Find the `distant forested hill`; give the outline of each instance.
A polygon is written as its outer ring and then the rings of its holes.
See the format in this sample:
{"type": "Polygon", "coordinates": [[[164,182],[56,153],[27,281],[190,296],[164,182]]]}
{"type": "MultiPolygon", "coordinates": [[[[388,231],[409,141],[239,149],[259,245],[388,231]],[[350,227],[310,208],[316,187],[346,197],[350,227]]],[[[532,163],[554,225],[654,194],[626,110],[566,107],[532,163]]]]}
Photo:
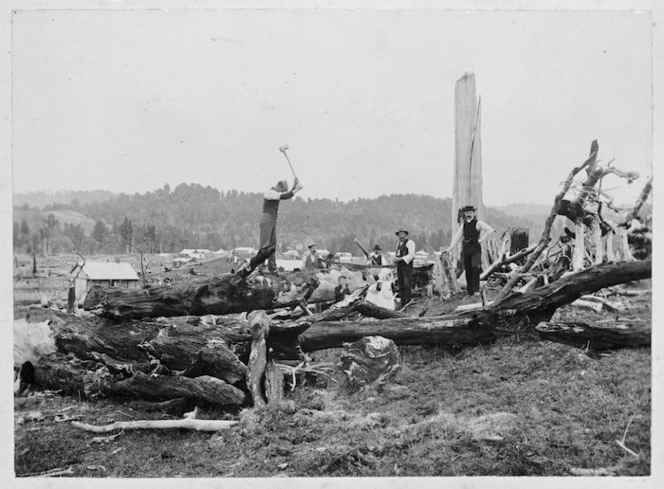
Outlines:
{"type": "MultiPolygon", "coordinates": [[[[54,194],[36,193],[14,195],[14,245],[19,250],[54,253],[76,249],[83,253],[118,253],[127,251],[129,242],[147,252],[177,252],[184,248],[228,249],[240,246],[257,246],[263,195],[235,191],[221,192],[211,187],[194,184],[182,184],[173,189],[166,185],[160,189],[142,194],[115,194],[103,191],[91,192],[70,192],[54,194]]],[[[396,239],[393,233],[400,228],[408,229],[419,250],[437,250],[450,242],[451,199],[408,194],[383,196],[372,199],[356,199],[348,202],[326,199],[295,198],[281,203],[279,211],[278,238],[280,251],[301,247],[307,240],[315,240],[320,247],[333,251],[347,251],[360,254],[352,239],[358,238],[367,248],[379,243],[385,250],[392,250],[396,239]]],[[[497,209],[488,208],[486,219],[500,234],[509,227],[523,227],[533,230],[533,224],[522,218],[511,216],[497,209]]]]}

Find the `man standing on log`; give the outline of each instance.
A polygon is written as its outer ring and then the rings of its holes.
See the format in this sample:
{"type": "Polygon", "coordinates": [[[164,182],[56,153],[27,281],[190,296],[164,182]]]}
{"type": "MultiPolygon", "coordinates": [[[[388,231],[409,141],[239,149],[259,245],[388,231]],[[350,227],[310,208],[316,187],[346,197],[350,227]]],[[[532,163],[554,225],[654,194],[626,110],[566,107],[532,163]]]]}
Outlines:
{"type": "MultiPolygon", "coordinates": [[[[290,199],[303,188],[299,183],[299,179],[295,178],[292,189],[288,192],[288,185],[285,180],[281,180],[264,194],[263,211],[260,226],[260,241],[259,250],[269,245],[273,245],[276,247],[277,242],[276,233],[276,224],[280,200],[290,199]]],[[[268,259],[268,270],[275,273],[277,269],[275,254],[273,253],[268,259]]]]}
{"type": "Polygon", "coordinates": [[[395,232],[399,239],[397,245],[395,257],[394,261],[397,269],[397,281],[401,303],[401,308],[405,307],[411,300],[413,262],[415,254],[415,243],[407,238],[408,231],[402,230],[395,232]]]}
{"type": "Polygon", "coordinates": [[[381,253],[381,248],[377,243],[373,249],[372,253],[368,257],[368,264],[374,266],[382,266],[386,263],[381,253]]]}
{"type": "Polygon", "coordinates": [[[477,219],[475,214],[476,208],[472,206],[465,206],[461,211],[464,215],[464,219],[463,226],[460,226],[454,236],[450,245],[445,252],[450,253],[463,237],[462,249],[462,253],[466,279],[467,283],[467,292],[471,297],[475,292],[479,293],[480,283],[481,261],[481,245],[494,230],[487,224],[477,219]]]}

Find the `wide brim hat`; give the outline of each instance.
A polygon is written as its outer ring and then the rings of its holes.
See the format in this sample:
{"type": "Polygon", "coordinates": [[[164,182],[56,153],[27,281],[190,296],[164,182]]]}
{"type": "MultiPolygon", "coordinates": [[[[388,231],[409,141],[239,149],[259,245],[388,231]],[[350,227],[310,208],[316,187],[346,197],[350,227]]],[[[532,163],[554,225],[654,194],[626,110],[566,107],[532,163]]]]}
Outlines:
{"type": "Polygon", "coordinates": [[[400,230],[399,230],[395,233],[398,237],[398,234],[403,232],[403,234],[404,232],[406,236],[407,235],[409,234],[408,231],[402,229],[400,230]]]}
{"type": "Polygon", "coordinates": [[[278,190],[281,189],[285,191],[288,189],[288,182],[285,180],[281,180],[277,182],[277,184],[273,187],[278,190]]]}
{"type": "Polygon", "coordinates": [[[375,251],[381,251],[381,247],[379,245],[375,245],[373,249],[375,251]]]}
{"type": "Polygon", "coordinates": [[[461,212],[471,211],[475,211],[477,210],[474,206],[470,205],[467,205],[461,209],[461,212]]]}

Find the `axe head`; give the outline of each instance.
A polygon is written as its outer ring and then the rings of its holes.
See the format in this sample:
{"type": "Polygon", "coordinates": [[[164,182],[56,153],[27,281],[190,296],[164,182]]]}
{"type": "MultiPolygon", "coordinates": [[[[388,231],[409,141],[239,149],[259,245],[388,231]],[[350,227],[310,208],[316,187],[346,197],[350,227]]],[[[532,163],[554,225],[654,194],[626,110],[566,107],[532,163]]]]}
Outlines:
{"type": "Polygon", "coordinates": [[[288,144],[285,144],[279,147],[279,151],[284,152],[289,149],[289,148],[288,144]]]}

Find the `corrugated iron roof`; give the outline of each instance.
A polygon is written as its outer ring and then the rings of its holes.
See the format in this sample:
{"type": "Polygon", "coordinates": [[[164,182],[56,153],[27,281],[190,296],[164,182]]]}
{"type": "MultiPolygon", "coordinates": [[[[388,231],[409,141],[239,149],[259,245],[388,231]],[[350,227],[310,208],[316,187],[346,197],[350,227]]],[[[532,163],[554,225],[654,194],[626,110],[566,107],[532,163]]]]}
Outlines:
{"type": "Polygon", "coordinates": [[[136,272],[129,263],[101,262],[88,262],[83,266],[83,271],[89,279],[96,280],[138,280],[139,278],[136,272]]]}

